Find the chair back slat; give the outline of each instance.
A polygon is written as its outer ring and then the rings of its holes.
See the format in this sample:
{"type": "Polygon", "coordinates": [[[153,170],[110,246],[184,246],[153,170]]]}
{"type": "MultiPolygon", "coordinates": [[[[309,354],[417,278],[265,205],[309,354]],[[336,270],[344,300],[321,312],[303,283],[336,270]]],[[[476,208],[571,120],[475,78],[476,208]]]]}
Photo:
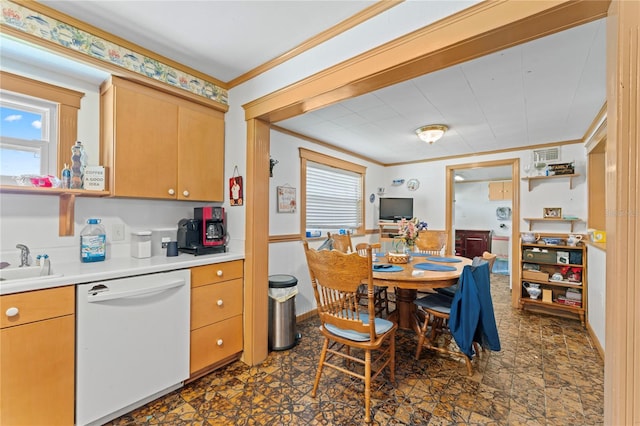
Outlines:
{"type": "Polygon", "coordinates": [[[379,252],[381,245],[380,243],[374,243],[370,244],[366,243],[358,243],[355,247],[355,251],[362,256],[366,256],[367,254],[367,248],[371,246],[372,255],[379,252]]]}
{"type": "Polygon", "coordinates": [[[376,339],[374,322],[370,321],[366,325],[361,321],[358,288],[360,284],[366,284],[368,288],[368,295],[369,301],[367,309],[370,318],[374,318],[373,283],[371,248],[367,247],[367,256],[362,256],[356,252],[346,254],[336,250],[321,250],[309,249],[307,241],[304,241],[305,252],[320,319],[323,324],[330,324],[343,329],[348,329],[363,333],[369,333],[372,341],[376,339]]]}

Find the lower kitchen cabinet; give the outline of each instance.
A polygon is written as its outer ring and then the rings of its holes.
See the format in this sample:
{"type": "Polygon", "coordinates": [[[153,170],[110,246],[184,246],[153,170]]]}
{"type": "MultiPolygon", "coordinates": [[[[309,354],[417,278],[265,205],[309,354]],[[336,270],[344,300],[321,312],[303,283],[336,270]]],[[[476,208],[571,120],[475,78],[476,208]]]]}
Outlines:
{"type": "Polygon", "coordinates": [[[243,260],[234,261],[198,267],[191,269],[191,328],[190,381],[239,358],[243,349],[243,260]]]}
{"type": "Polygon", "coordinates": [[[2,309],[0,337],[1,337],[0,358],[0,425],[74,425],[75,325],[75,296],[74,285],[55,288],[0,296],[0,305],[2,309]]]}

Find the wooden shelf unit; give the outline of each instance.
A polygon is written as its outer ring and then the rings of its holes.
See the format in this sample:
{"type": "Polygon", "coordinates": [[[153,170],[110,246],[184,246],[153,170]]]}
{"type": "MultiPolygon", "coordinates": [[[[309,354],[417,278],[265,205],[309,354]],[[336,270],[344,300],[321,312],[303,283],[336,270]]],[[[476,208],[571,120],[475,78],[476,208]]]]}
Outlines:
{"type": "Polygon", "coordinates": [[[573,178],[581,175],[575,173],[573,174],[560,175],[544,176],[536,176],[522,177],[521,180],[528,181],[528,189],[530,193],[532,186],[532,182],[541,181],[550,179],[567,178],[569,179],[569,188],[573,190],[573,178]]]}
{"type": "Polygon", "coordinates": [[[46,187],[36,187],[16,186],[0,185],[0,193],[26,194],[33,195],[49,195],[58,196],[59,200],[59,236],[74,236],[74,222],[75,200],[76,196],[83,197],[101,197],[110,196],[110,191],[91,191],[79,189],[50,188],[46,187]]]}
{"type": "MultiPolygon", "coordinates": [[[[557,245],[550,245],[534,243],[525,243],[520,240],[520,263],[519,274],[520,292],[519,305],[521,309],[530,308],[547,313],[575,318],[576,314],[584,327],[587,307],[587,267],[586,244],[580,242],[577,246],[557,245]],[[526,256],[525,251],[534,249],[547,250],[553,254],[552,258],[557,259],[557,252],[569,252],[569,259],[577,260],[581,262],[569,263],[561,263],[549,260],[532,260],[526,256]],[[542,290],[552,290],[552,302],[542,302],[542,294],[536,299],[531,299],[523,286],[525,282],[539,284],[542,290]],[[565,305],[557,302],[557,297],[571,288],[580,290],[582,295],[582,306],[565,305]],[[580,270],[580,283],[572,282],[563,277],[564,281],[551,281],[552,275],[557,272],[561,273],[564,268],[576,269],[580,270]],[[525,278],[523,264],[537,264],[541,272],[548,273],[548,280],[525,278]]],[[[566,238],[568,235],[558,234],[541,234],[541,237],[557,237],[566,238]]]]}

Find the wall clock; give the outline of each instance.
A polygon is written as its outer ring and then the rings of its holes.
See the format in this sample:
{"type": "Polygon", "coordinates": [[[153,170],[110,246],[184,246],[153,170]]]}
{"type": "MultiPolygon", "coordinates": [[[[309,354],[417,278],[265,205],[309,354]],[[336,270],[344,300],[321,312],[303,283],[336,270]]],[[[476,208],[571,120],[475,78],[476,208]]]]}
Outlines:
{"type": "Polygon", "coordinates": [[[407,187],[410,191],[414,191],[418,189],[420,185],[420,183],[417,178],[416,180],[415,178],[413,179],[409,179],[407,182],[407,187]]]}

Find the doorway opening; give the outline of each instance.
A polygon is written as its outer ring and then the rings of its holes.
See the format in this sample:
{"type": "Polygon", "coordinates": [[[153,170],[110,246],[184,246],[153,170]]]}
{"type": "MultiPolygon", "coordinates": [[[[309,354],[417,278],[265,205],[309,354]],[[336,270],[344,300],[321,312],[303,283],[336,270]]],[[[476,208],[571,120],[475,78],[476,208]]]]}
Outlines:
{"type": "MultiPolygon", "coordinates": [[[[491,236],[508,237],[508,257],[513,265],[518,255],[519,224],[520,220],[519,205],[519,180],[520,176],[519,165],[519,158],[453,165],[447,166],[446,173],[447,189],[446,212],[446,228],[451,235],[455,235],[455,231],[466,227],[475,228],[486,228],[491,232],[491,236]],[[482,182],[482,185],[487,185],[491,182],[510,182],[509,189],[503,192],[502,203],[498,200],[484,203],[486,212],[495,203],[494,218],[484,217],[477,209],[472,213],[465,213],[456,208],[456,198],[465,196],[463,190],[456,191],[456,187],[461,188],[459,182],[467,182],[470,186],[475,182],[482,182]],[[508,219],[499,216],[508,214],[508,219]],[[503,207],[509,207],[509,212],[503,207]],[[461,181],[460,177],[466,180],[461,181]]],[[[510,287],[514,287],[514,274],[511,272],[510,287]]],[[[460,240],[453,243],[459,246],[460,240]]],[[[487,198],[490,196],[487,188],[487,198]]],[[[501,238],[496,242],[503,242],[501,238]]],[[[517,303],[517,299],[511,303],[517,303]]],[[[461,199],[459,204],[463,204],[461,199]]]]}

